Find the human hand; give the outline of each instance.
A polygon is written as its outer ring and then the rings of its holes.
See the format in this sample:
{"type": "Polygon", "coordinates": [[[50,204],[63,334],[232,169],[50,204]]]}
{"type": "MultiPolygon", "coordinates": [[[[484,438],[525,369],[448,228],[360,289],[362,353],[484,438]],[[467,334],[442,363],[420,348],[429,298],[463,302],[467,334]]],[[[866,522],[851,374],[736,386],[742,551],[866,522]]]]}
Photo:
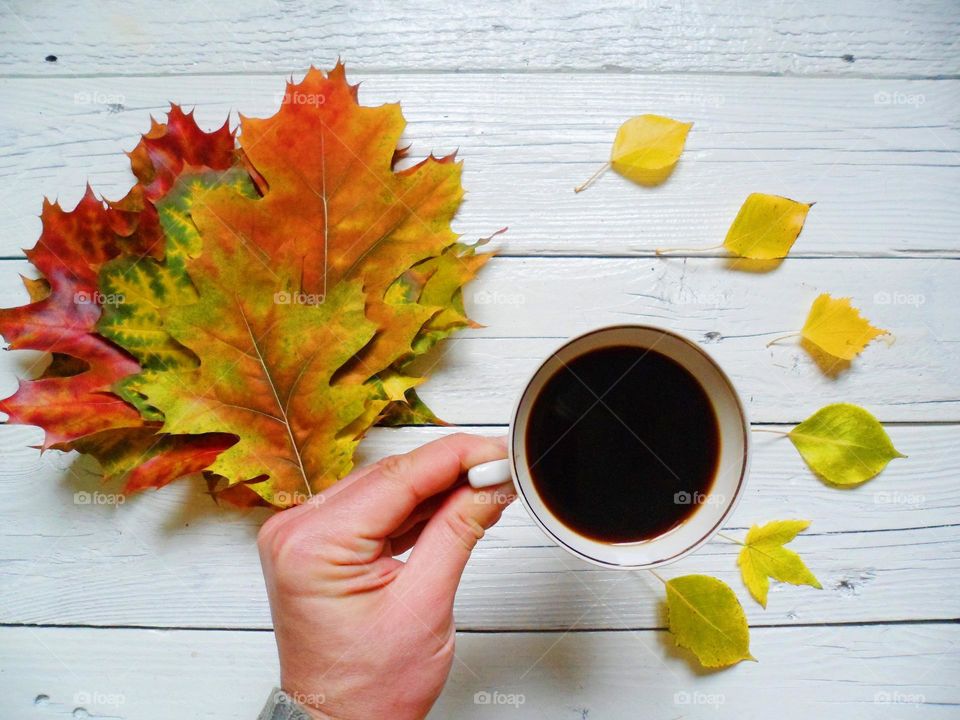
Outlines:
{"type": "Polygon", "coordinates": [[[455,434],[358,470],[301,505],[274,515],[260,528],[258,543],[279,653],[282,689],[318,718],[334,720],[423,719],[442,690],[454,658],[453,603],[459,580],[473,547],[514,498],[512,485],[478,491],[457,482],[470,466],[507,456],[503,439],[455,434]],[[394,558],[412,547],[412,553],[405,563],[394,558]]]}

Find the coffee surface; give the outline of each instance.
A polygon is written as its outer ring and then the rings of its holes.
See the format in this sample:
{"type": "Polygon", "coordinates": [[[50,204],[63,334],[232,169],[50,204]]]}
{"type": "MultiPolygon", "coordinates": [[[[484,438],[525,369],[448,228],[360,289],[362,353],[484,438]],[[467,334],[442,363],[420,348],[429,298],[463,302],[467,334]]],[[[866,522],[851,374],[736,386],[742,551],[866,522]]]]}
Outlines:
{"type": "Polygon", "coordinates": [[[719,456],[719,429],[716,415],[702,386],[684,367],[657,351],[629,346],[604,347],[576,357],[548,379],[531,408],[525,440],[533,484],[550,511],[569,528],[582,535],[605,542],[621,543],[647,540],[663,534],[688,519],[707,498],[715,477],[719,456]]]}

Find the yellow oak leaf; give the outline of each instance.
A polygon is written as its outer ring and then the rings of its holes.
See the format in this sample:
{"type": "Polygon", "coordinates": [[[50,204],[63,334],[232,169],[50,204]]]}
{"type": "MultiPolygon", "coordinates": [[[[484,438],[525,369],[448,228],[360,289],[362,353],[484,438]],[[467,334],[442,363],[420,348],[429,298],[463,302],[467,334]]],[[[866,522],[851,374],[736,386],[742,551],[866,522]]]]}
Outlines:
{"type": "Polygon", "coordinates": [[[849,298],[832,298],[829,294],[823,293],[815,299],[801,332],[802,337],[811,342],[828,354],[844,360],[851,360],[865,348],[876,337],[887,334],[887,331],[873,326],[859,314],[858,310],[851,305],[849,298]]]}
{"type": "Polygon", "coordinates": [[[729,229],[723,244],[726,249],[737,256],[753,259],[774,259],[786,257],[802,229],[808,212],[813,204],[799,202],[783,197],[753,192],[746,199],[729,229]]]}
{"type": "Polygon", "coordinates": [[[744,660],[755,660],[749,651],[749,629],[744,611],[732,589],[720,580],[706,575],[688,575],[666,581],[667,604],[669,613],[669,630],[674,636],[677,645],[691,650],[705,667],[716,668],[729,666],[744,660]]]}
{"type": "Polygon", "coordinates": [[[809,520],[781,520],[769,522],[762,526],[753,525],[748,533],[738,558],[738,562],[744,582],[755,600],[766,608],[770,578],[796,585],[809,585],[820,590],[821,584],[803,562],[799,555],[783,547],[811,524],[809,520]]]}
{"type": "Polygon", "coordinates": [[[612,147],[610,161],[579,187],[575,188],[575,192],[582,192],[610,167],[623,176],[641,185],[654,186],[663,183],[672,172],[683,151],[688,133],[694,123],[685,123],[660,115],[644,114],[629,119],[619,127],[612,147]]]}
{"type": "Polygon", "coordinates": [[[788,435],[808,466],[817,474],[830,483],[838,485],[854,485],[867,481],[881,472],[892,459],[906,457],[895,448],[880,422],[868,411],[856,405],[845,403],[837,403],[826,406],[792,429],[788,435]]]}

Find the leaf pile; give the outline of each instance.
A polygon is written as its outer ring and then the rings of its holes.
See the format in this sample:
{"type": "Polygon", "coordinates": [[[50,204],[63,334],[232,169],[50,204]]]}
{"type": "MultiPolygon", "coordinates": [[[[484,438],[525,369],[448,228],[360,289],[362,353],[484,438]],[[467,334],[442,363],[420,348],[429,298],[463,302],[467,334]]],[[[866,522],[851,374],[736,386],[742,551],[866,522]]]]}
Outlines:
{"type": "Polygon", "coordinates": [[[107,477],[123,479],[126,491],[162,485],[201,469],[217,496],[237,504],[293,505],[335,482],[351,469],[354,449],[373,424],[436,420],[413,390],[424,378],[411,374],[410,363],[453,332],[468,325],[460,290],[489,257],[458,241],[449,224],[462,199],[461,166],[452,156],[426,159],[402,170],[396,167],[406,152],[397,145],[405,124],[398,104],[364,108],[340,64],[327,74],[312,68],[300,84],[288,84],[280,111],[265,120],[241,117],[238,137],[226,126],[207,134],[175,105],[164,123],[156,123],[129,155],[137,183],[122,201],[103,204],[89,190],[73,212],[45,203],[41,239],[27,255],[44,279],[25,280],[32,303],[0,312],[0,330],[12,348],[50,351],[53,361],[40,377],[21,381],[18,391],[0,404],[13,423],[38,425],[45,430],[44,448],[73,449],[97,456],[107,477]]]}

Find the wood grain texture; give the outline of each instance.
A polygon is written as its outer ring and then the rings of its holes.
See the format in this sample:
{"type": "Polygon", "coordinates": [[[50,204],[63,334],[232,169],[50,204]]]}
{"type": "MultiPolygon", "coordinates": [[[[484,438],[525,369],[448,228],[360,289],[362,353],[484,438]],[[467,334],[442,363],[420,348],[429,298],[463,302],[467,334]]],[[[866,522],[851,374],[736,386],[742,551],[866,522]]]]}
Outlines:
{"type": "Polygon", "coordinates": [[[671,3],[654,0],[584,3],[573,0],[476,3],[466,12],[455,12],[442,0],[418,2],[414,10],[399,0],[361,3],[238,0],[227,5],[181,2],[161,6],[144,1],[109,1],[93,10],[85,4],[6,3],[0,24],[0,72],[37,75],[115,73],[253,72],[298,70],[305,62],[332,62],[338,55],[365,69],[471,71],[521,70],[731,73],[932,77],[957,74],[960,68],[957,40],[960,24],[955,5],[948,0],[899,3],[893,0],[834,3],[824,0],[795,4],[779,1],[747,4],[671,3]],[[52,53],[57,62],[44,61],[52,53]]]}
{"type": "MultiPolygon", "coordinates": [[[[468,195],[454,226],[468,238],[483,237],[506,225],[511,230],[499,240],[504,255],[652,255],[657,248],[719,245],[746,195],[762,191],[817,203],[793,252],[793,256],[960,256],[960,208],[954,193],[960,182],[960,81],[929,81],[618,75],[374,75],[351,72],[351,78],[362,80],[361,101],[370,105],[401,100],[409,123],[405,136],[415,157],[459,150],[468,195]],[[683,157],[673,177],[663,186],[645,190],[611,172],[581,196],[571,192],[606,160],[618,123],[640,112],[657,112],[696,122],[683,157]]],[[[211,130],[235,111],[258,117],[276,112],[285,78],[279,73],[266,76],[90,78],[0,80],[0,256],[15,257],[37,240],[42,196],[47,195],[72,208],[89,182],[96,191],[114,199],[128,192],[132,178],[125,154],[149,126],[149,114],[161,117],[171,100],[196,107],[200,123],[211,130]]]]}
{"type": "MultiPolygon", "coordinates": [[[[282,0],[153,4],[140,0],[49,4],[9,1],[0,13],[0,259],[0,307],[24,301],[16,272],[31,273],[19,250],[36,242],[43,194],[73,206],[87,182],[109,198],[123,196],[132,181],[124,153],[172,100],[192,107],[209,130],[237,111],[259,117],[275,112],[285,77],[344,58],[366,104],[402,101],[414,157],[459,150],[468,195],[454,226],[469,240],[509,225],[497,242],[501,254],[468,290],[467,303],[481,327],[442,347],[423,394],[440,414],[474,432],[497,435],[528,372],[565,337],[606,323],[654,323],[680,330],[709,349],[735,378],[756,423],[794,423],[829,401],[856,401],[880,415],[905,458],[859,489],[836,490],[815,479],[786,439],[758,433],[748,492],[724,533],[739,539],[751,524],[779,518],[811,518],[814,524],[793,543],[823,583],[823,590],[773,584],[766,612],[750,599],[735,569],[737,546],[720,538],[664,573],[710,572],[733,586],[751,619],[753,662],[717,674],[697,670],[663,630],[662,587],[650,574],[614,573],[583,564],[556,548],[515,505],[475,550],[456,601],[459,661],[431,718],[663,719],[688,718],[947,718],[957,716],[960,626],[960,454],[960,285],[956,282],[960,249],[960,16],[954,0],[718,3],[493,1],[456,8],[441,0],[360,2],[282,0]],[[718,258],[652,258],[657,248],[719,244],[746,194],[759,191],[818,201],[789,260],[767,274],[739,272],[718,258]],[[618,123],[643,111],[695,121],[683,160],[668,183],[651,191],[609,173],[582,196],[571,191],[605,160],[618,123]],[[867,317],[897,336],[891,348],[876,342],[845,372],[828,379],[797,345],[764,346],[770,338],[799,328],[812,299],[821,291],[851,296],[867,317]],[[521,707],[476,704],[476,692],[522,693],[521,707]]],[[[266,512],[237,513],[216,508],[194,480],[111,504],[93,463],[55,452],[39,455],[37,428],[0,426],[0,688],[4,720],[101,717],[129,720],[254,717],[279,673],[254,540],[266,512]]],[[[456,428],[374,429],[361,447],[359,463],[410,449],[456,428]]],[[[8,395],[37,355],[1,353],[0,396],[8,395]]]]}
{"type": "MultiPolygon", "coordinates": [[[[702,344],[728,372],[744,398],[753,422],[799,422],[828,402],[851,401],[866,406],[883,421],[960,421],[960,285],[955,280],[960,261],[940,259],[788,259],[776,271],[762,274],[733,270],[724,259],[655,259],[494,258],[469,287],[466,300],[472,316],[486,327],[461,333],[419,363],[419,370],[432,376],[422,389],[423,398],[447,421],[459,424],[506,423],[516,398],[530,374],[566,338],[606,324],[652,324],[676,330],[702,344]],[[851,297],[867,318],[894,334],[892,345],[878,339],[847,367],[823,360],[833,375],[824,374],[817,359],[794,340],[767,348],[769,340],[801,328],[814,298],[822,292],[851,297]]],[[[26,262],[0,261],[0,304],[10,307],[27,299],[16,274],[31,272],[26,262]]],[[[0,393],[10,394],[37,354],[17,352],[0,355],[0,393]]]]}
{"type": "MultiPolygon", "coordinates": [[[[270,628],[270,620],[254,544],[256,531],[267,511],[240,514],[215,507],[198,482],[184,481],[163,490],[130,497],[120,507],[103,501],[113,489],[100,486],[93,463],[51,451],[43,455],[27,447],[37,436],[30,428],[0,427],[0,451],[8,461],[0,477],[0,503],[6,519],[0,528],[0,622],[179,627],[270,628]]],[[[667,577],[693,572],[713,573],[737,589],[752,625],[960,618],[960,524],[956,522],[959,426],[891,426],[892,441],[911,458],[893,462],[879,478],[852,490],[831,489],[814,478],[786,438],[757,434],[748,491],[724,532],[739,539],[751,524],[792,517],[813,518],[813,526],[791,545],[804,556],[824,587],[823,591],[773,584],[766,612],[749,599],[736,571],[737,546],[721,539],[665,570],[667,577]]],[[[659,604],[663,589],[649,573],[619,573],[588,566],[553,545],[515,504],[477,547],[464,577],[455,607],[460,629],[494,630],[662,628],[659,604]]],[[[361,463],[409,450],[454,428],[374,429],[362,447],[361,463]]],[[[483,434],[501,434],[504,428],[466,428],[483,434]]]]}
{"type": "MultiPolygon", "coordinates": [[[[457,662],[430,719],[487,720],[494,718],[549,718],[553,720],[616,720],[696,718],[763,718],[775,707],[778,719],[801,720],[816,717],[874,720],[878,717],[954,719],[960,695],[956,681],[960,666],[955,647],[960,640],[960,625],[946,624],[903,627],[781,628],[753,629],[750,646],[759,663],[744,663],[723,672],[706,673],[692,669],[685,652],[674,649],[667,634],[649,631],[614,633],[460,634],[457,639],[457,662]],[[515,704],[479,704],[477,693],[497,693],[501,703],[513,694],[515,704]]],[[[71,629],[0,628],[0,688],[8,720],[50,720],[68,718],[79,708],[93,716],[127,720],[253,718],[279,677],[272,633],[71,629]]]]}

